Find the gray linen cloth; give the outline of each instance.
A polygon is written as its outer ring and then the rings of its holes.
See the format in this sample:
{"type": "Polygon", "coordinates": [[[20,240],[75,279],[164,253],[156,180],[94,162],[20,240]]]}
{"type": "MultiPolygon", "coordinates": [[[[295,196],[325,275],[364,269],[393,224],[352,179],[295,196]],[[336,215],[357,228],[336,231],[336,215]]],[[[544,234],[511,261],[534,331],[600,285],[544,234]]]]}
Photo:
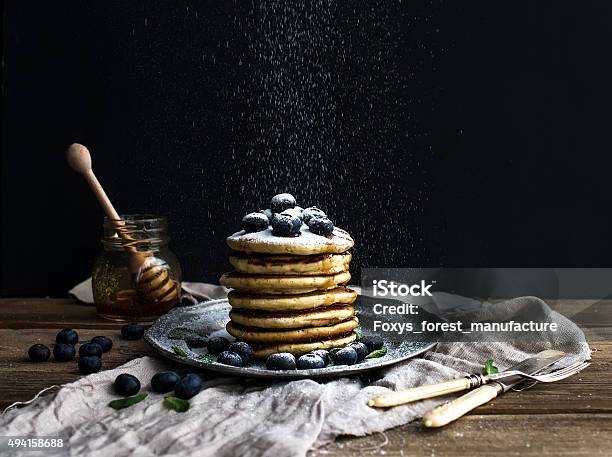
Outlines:
{"type": "MultiPolygon", "coordinates": [[[[560,332],[543,334],[538,342],[506,343],[442,343],[420,358],[415,358],[366,376],[319,381],[305,380],[276,382],[217,377],[213,374],[204,374],[204,389],[192,399],[189,411],[182,413],[166,410],[162,404],[163,395],[150,392],[146,401],[117,412],[106,405],[115,397],[110,389],[113,381],[119,373],[130,373],[141,379],[143,391],[149,392],[151,378],[155,372],[166,369],[171,365],[161,359],[146,357],[134,360],[118,368],[86,376],[75,382],[64,386],[53,396],[45,396],[20,409],[10,409],[0,419],[0,436],[62,436],[66,441],[63,450],[45,451],[48,455],[135,456],[167,455],[178,456],[303,456],[310,449],[322,446],[341,435],[359,436],[382,431],[415,420],[435,406],[453,397],[430,399],[385,410],[367,407],[367,399],[391,391],[450,379],[463,374],[479,372],[486,358],[493,358],[500,369],[505,369],[520,360],[545,349],[559,349],[569,354],[559,364],[564,365],[590,358],[590,352],[583,333],[574,323],[552,310],[540,298],[520,297],[504,303],[492,304],[467,300],[463,309],[472,315],[479,312],[516,318],[527,312],[531,318],[537,316],[559,324],[560,332]]],[[[437,306],[443,310],[447,296],[436,293],[437,306]]],[[[521,395],[510,391],[507,395],[521,395]]]]}

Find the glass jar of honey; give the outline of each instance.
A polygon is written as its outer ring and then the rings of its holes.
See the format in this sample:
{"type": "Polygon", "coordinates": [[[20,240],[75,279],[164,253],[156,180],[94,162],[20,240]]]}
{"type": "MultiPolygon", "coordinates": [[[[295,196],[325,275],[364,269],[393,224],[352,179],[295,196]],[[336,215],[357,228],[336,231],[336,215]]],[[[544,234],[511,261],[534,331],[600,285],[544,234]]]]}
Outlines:
{"type": "Polygon", "coordinates": [[[169,238],[167,234],[167,220],[163,217],[145,214],[121,215],[121,220],[117,221],[105,218],[104,223],[103,250],[94,263],[92,277],[93,299],[100,317],[118,321],[151,321],[173,308],[180,301],[181,281],[181,269],[177,258],[169,248],[169,238]]]}

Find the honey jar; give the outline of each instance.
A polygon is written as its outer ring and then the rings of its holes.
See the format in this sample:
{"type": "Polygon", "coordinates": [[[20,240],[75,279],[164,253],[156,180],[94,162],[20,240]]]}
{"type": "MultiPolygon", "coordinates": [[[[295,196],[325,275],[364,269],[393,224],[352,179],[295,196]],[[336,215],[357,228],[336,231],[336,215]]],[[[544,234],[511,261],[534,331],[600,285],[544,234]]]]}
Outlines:
{"type": "Polygon", "coordinates": [[[169,247],[170,240],[167,233],[167,220],[163,217],[145,214],[121,215],[121,220],[113,220],[105,218],[103,226],[102,251],[93,264],[92,283],[94,302],[100,317],[117,321],[150,321],[166,313],[179,302],[181,287],[181,270],[178,260],[169,247]]]}

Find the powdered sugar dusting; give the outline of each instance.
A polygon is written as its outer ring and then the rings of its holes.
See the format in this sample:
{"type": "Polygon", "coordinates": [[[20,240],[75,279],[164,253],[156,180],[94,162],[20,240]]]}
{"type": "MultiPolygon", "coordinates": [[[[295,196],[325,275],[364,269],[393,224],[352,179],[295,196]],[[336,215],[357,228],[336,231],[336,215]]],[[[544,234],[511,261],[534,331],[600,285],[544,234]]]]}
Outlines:
{"type": "Polygon", "coordinates": [[[231,248],[237,249],[237,243],[244,247],[240,250],[250,249],[257,252],[258,248],[273,247],[287,247],[290,249],[294,247],[306,250],[318,251],[320,247],[326,251],[330,248],[336,248],[339,253],[349,249],[353,246],[354,242],[350,235],[345,231],[335,226],[331,239],[311,232],[307,226],[303,224],[300,230],[300,235],[295,237],[282,237],[273,235],[271,227],[263,231],[247,233],[243,230],[235,233],[226,239],[231,248]]]}

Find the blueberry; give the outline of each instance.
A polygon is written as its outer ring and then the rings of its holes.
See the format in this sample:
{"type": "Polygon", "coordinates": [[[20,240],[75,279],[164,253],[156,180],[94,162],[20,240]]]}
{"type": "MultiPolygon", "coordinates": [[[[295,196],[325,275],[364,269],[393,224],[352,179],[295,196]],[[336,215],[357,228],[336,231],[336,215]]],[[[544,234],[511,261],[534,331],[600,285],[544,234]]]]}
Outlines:
{"type": "Polygon", "coordinates": [[[304,223],[309,224],[308,223],[312,217],[316,217],[325,218],[327,217],[325,213],[320,209],[315,206],[307,208],[302,211],[302,218],[304,222],[304,223]]]}
{"type": "Polygon", "coordinates": [[[188,294],[184,294],[181,298],[180,302],[175,306],[179,307],[183,307],[196,305],[198,302],[194,297],[188,294]]]}
{"type": "Polygon", "coordinates": [[[102,348],[99,344],[93,343],[85,343],[80,346],[78,352],[80,357],[93,356],[98,357],[102,357],[103,352],[102,348]]]}
{"type": "Polygon", "coordinates": [[[160,372],[155,374],[151,380],[151,389],[155,392],[162,393],[166,393],[172,391],[175,387],[178,382],[181,378],[178,374],[172,371],[168,371],[164,372],[160,372]]]}
{"type": "Polygon", "coordinates": [[[199,375],[193,374],[188,374],[178,381],[175,387],[174,391],[176,397],[186,400],[191,398],[198,394],[202,387],[202,380],[199,375]]]}
{"type": "Polygon", "coordinates": [[[299,234],[302,223],[301,218],[287,214],[276,214],[272,221],[272,231],[273,235],[278,236],[294,236],[299,234]]]}
{"type": "Polygon", "coordinates": [[[325,367],[325,363],[323,359],[318,355],[313,353],[310,353],[303,355],[298,359],[297,364],[297,369],[312,369],[321,368],[325,367]]]}
{"type": "Polygon", "coordinates": [[[134,375],[124,373],[117,376],[114,382],[113,387],[116,394],[123,396],[131,396],[135,395],[140,391],[141,385],[140,381],[134,375]]]}
{"type": "Polygon", "coordinates": [[[126,340],[137,340],[142,338],[144,334],[144,326],[141,324],[132,322],[124,325],[121,329],[122,338],[126,340]]]}
{"type": "Polygon", "coordinates": [[[256,232],[261,231],[267,229],[270,223],[267,216],[265,214],[258,212],[254,212],[246,215],[242,220],[242,227],[245,232],[256,232]]]}
{"type": "Polygon", "coordinates": [[[268,219],[268,225],[270,225],[273,218],[274,214],[270,209],[266,209],[264,210],[260,210],[259,212],[265,215],[268,219]]]}
{"type": "Polygon", "coordinates": [[[379,336],[378,335],[366,336],[365,335],[361,337],[360,342],[364,343],[366,346],[369,352],[376,351],[374,350],[382,349],[384,343],[383,339],[379,336]]]}
{"type": "Polygon", "coordinates": [[[48,347],[44,345],[40,344],[35,344],[30,347],[28,351],[28,355],[31,361],[36,362],[42,362],[47,361],[50,357],[50,351],[48,347]]]}
{"type": "Polygon", "coordinates": [[[215,355],[227,350],[231,343],[225,338],[216,336],[218,337],[212,337],[208,340],[207,344],[207,348],[209,353],[215,355]]]}
{"type": "Polygon", "coordinates": [[[56,337],[56,342],[61,343],[73,345],[77,344],[79,338],[77,332],[69,328],[65,328],[58,333],[56,337]]]}
{"type": "Polygon", "coordinates": [[[56,361],[60,362],[64,362],[72,360],[76,354],[76,350],[74,346],[70,344],[62,343],[57,343],[53,349],[53,354],[56,361]]]}
{"type": "Polygon", "coordinates": [[[364,343],[360,342],[355,342],[348,345],[348,347],[350,347],[354,349],[357,354],[357,362],[359,362],[365,359],[369,352],[367,347],[364,343]]]}
{"type": "Polygon", "coordinates": [[[240,355],[234,352],[230,351],[224,351],[219,354],[217,358],[217,362],[219,363],[236,367],[243,367],[243,361],[240,355]]]}
{"type": "Polygon", "coordinates": [[[351,347],[345,347],[335,353],[334,357],[334,361],[336,365],[354,365],[357,361],[358,356],[356,351],[351,347]]]}
{"type": "Polygon", "coordinates": [[[279,214],[293,216],[299,218],[301,221],[302,217],[302,211],[303,211],[300,207],[296,207],[285,210],[279,214]]]}
{"type": "Polygon", "coordinates": [[[269,356],[266,361],[266,368],[270,370],[296,370],[296,360],[292,353],[276,353],[269,356]]]}
{"type": "Polygon", "coordinates": [[[92,356],[87,356],[83,357],[79,357],[78,364],[79,371],[83,374],[89,374],[94,373],[100,371],[102,365],[102,361],[100,357],[92,356]]]}
{"type": "Polygon", "coordinates": [[[330,236],[334,230],[334,226],[332,222],[327,218],[315,217],[311,217],[308,223],[308,226],[311,232],[323,236],[330,236]]]}
{"type": "Polygon", "coordinates": [[[273,213],[280,213],[285,210],[296,206],[296,201],[294,197],[290,194],[286,193],[281,193],[283,194],[278,194],[274,196],[271,200],[270,208],[273,213]]]}
{"type": "Polygon", "coordinates": [[[105,353],[111,350],[113,344],[111,339],[105,336],[95,336],[95,337],[91,339],[90,343],[98,344],[101,347],[103,352],[105,353]]]}
{"type": "Polygon", "coordinates": [[[326,366],[327,365],[328,365],[330,361],[329,352],[326,350],[322,349],[318,349],[311,352],[312,353],[317,355],[322,358],[326,366]]]}
{"type": "Polygon", "coordinates": [[[236,353],[242,358],[243,365],[247,365],[251,361],[253,357],[253,351],[251,347],[248,343],[244,342],[233,342],[227,349],[228,351],[236,353]]]}

